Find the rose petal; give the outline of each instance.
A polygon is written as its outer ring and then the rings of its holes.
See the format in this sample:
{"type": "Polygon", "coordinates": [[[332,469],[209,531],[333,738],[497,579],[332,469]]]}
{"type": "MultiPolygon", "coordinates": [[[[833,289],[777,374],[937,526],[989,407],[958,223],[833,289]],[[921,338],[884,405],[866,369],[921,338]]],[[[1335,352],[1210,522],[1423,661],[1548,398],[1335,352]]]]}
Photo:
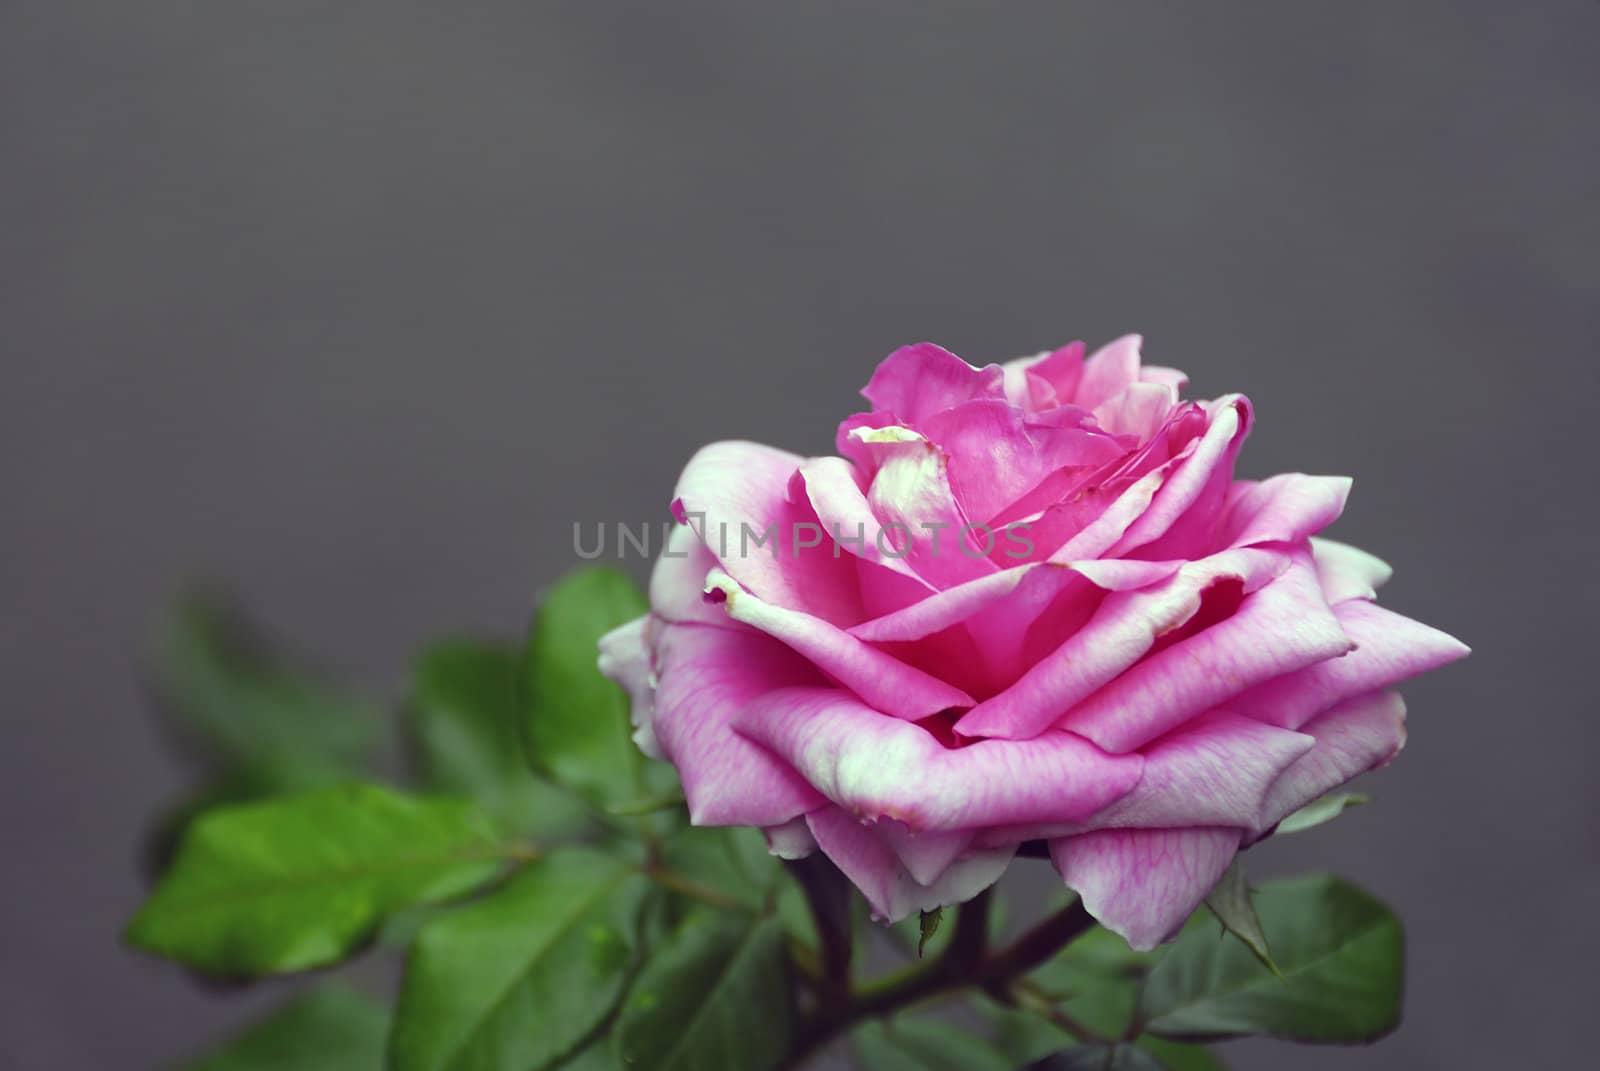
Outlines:
{"type": "Polygon", "coordinates": [[[1139,378],[1142,337],[1137,334],[1130,334],[1117,339],[1098,350],[1084,363],[1082,377],[1071,401],[1084,408],[1093,410],[1120,394],[1139,378]]]}
{"type": "Polygon", "coordinates": [[[664,758],[653,729],[655,680],[651,667],[652,659],[647,640],[652,620],[648,614],[611,630],[598,641],[598,670],[605,676],[618,684],[628,693],[631,703],[631,722],[634,727],[633,739],[640,750],[653,759],[664,758]]]}
{"type": "Polygon", "coordinates": [[[674,492],[673,511],[678,521],[689,523],[728,573],[761,597],[840,625],[850,625],[863,618],[853,562],[835,556],[809,504],[789,500],[789,479],[805,460],[787,452],[748,442],[718,442],[700,449],[687,465],[674,492]],[[815,537],[818,546],[805,547],[815,537]]]}
{"type": "Polygon", "coordinates": [[[924,342],[896,350],[882,361],[861,393],[872,405],[875,412],[890,411],[902,421],[915,425],[929,416],[979,396],[1003,397],[1003,371],[995,364],[979,370],[940,346],[924,342]]]}
{"type": "Polygon", "coordinates": [[[866,897],[876,918],[891,924],[915,913],[969,900],[999,879],[1013,857],[1015,846],[976,852],[949,865],[936,881],[926,885],[918,883],[876,831],[837,808],[826,808],[807,815],[808,824],[820,848],[866,897]]]}
{"type": "Polygon", "coordinates": [[[1392,577],[1392,568],[1376,556],[1347,544],[1315,536],[1310,540],[1319,579],[1326,599],[1331,606],[1353,598],[1375,599],[1377,591],[1392,577]]]}
{"type": "Polygon", "coordinates": [[[933,884],[970,846],[974,838],[973,830],[929,831],[914,831],[902,823],[889,819],[876,822],[874,827],[881,840],[896,856],[907,871],[917,883],[925,886],[933,884]]]}
{"type": "Polygon", "coordinates": [[[1356,599],[1340,603],[1331,611],[1355,647],[1349,653],[1261,683],[1228,701],[1230,710],[1285,728],[1297,729],[1320,712],[1347,698],[1382,689],[1464,657],[1470,649],[1449,635],[1364,600],[1356,599]]]}
{"type": "Polygon", "coordinates": [[[894,818],[919,831],[962,829],[994,824],[1082,821],[1128,791],[1137,783],[1144,759],[1136,754],[1110,756],[1080,737],[1055,731],[1026,742],[987,740],[947,750],[924,728],[873,710],[848,693],[836,689],[795,687],[765,694],[740,718],[739,731],[784,759],[831,800],[855,814],[871,819],[894,818]]]}
{"type": "Polygon", "coordinates": [[[720,600],[729,616],[780,640],[877,710],[897,717],[914,721],[951,708],[967,708],[975,701],[963,691],[905,663],[822,620],[767,603],[740,588],[727,574],[715,569],[707,578],[706,593],[720,600]]]}
{"type": "Polygon", "coordinates": [[[1088,819],[1087,828],[1157,828],[1190,825],[1252,827],[1275,782],[1315,745],[1314,738],[1223,711],[1213,711],[1190,722],[1181,729],[1154,742],[1141,753],[1146,757],[1141,781],[1131,792],[1088,819]]]}
{"type": "Polygon", "coordinates": [[[1150,651],[1158,636],[1183,626],[1199,611],[1205,590],[1219,581],[1235,580],[1252,592],[1290,567],[1288,556],[1261,548],[1230,551],[1182,566],[1171,578],[1151,588],[1108,595],[1092,619],[1055,650],[1032,666],[1012,687],[969,710],[955,728],[964,735],[1026,740],[1061,720],[1063,714],[1112,683],[1150,651]]]}
{"type": "Polygon", "coordinates": [[[1121,935],[1134,950],[1146,951],[1173,937],[1218,881],[1235,855],[1241,837],[1238,828],[1201,828],[1105,830],[1050,841],[1051,858],[1066,885],[1080,893],[1085,909],[1108,929],[1121,935]]]}
{"type": "Polygon", "coordinates": [[[1331,524],[1343,511],[1352,483],[1349,477],[1310,475],[1291,473],[1279,475],[1258,483],[1238,482],[1230,492],[1222,527],[1222,541],[1229,546],[1242,546],[1270,542],[1299,543],[1331,524]]]}
{"type": "Polygon", "coordinates": [[[1314,739],[1316,745],[1283,772],[1269,790],[1251,827],[1257,836],[1271,830],[1279,821],[1322,795],[1361,774],[1389,762],[1403,748],[1406,739],[1404,702],[1397,693],[1381,692],[1352,698],[1311,720],[1301,731],[1314,739]]]}
{"type": "Polygon", "coordinates": [[[1121,752],[1137,748],[1205,710],[1218,706],[1251,686],[1344,654],[1355,647],[1323,600],[1308,553],[1296,552],[1289,568],[1271,582],[1246,595],[1233,615],[1149,656],[1076,705],[1057,723],[1061,728],[1081,733],[1110,752],[1121,752]]]}
{"type": "Polygon", "coordinates": [[[1208,429],[1189,454],[1166,478],[1145,511],[1129,527],[1110,552],[1114,556],[1128,556],[1137,551],[1138,556],[1153,559],[1198,557],[1216,548],[1215,531],[1220,520],[1232,479],[1235,458],[1250,430],[1251,412],[1247,398],[1232,394],[1210,405],[1208,429]]]}
{"type": "Polygon", "coordinates": [[[817,844],[804,815],[782,824],[768,827],[763,830],[767,840],[770,854],[785,860],[803,859],[817,850],[817,844]]]}
{"type": "Polygon", "coordinates": [[[656,642],[657,685],[653,727],[663,753],[678,769],[693,824],[776,826],[825,803],[821,795],[788,764],[734,731],[736,722],[760,696],[777,687],[818,680],[815,670],[783,644],[756,632],[738,632],[701,625],[669,625],[662,628],[656,642]]]}

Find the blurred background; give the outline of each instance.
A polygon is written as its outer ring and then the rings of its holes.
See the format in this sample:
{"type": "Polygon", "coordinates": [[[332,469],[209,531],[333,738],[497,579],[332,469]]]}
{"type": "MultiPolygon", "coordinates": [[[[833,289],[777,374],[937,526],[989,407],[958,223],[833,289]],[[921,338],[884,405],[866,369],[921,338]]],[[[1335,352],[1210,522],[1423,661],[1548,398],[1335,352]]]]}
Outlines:
{"type": "Polygon", "coordinates": [[[1469,641],[1473,659],[1409,687],[1411,746],[1369,785],[1377,803],[1251,855],[1255,872],[1338,869],[1393,903],[1411,929],[1407,1024],[1375,1049],[1320,1051],[1241,1043],[1225,1051],[1239,1069],[1570,1067],[1595,997],[1597,865],[1593,415],[1600,300],[1600,6],[1594,3],[1016,4],[168,3],[9,0],[0,9],[0,593],[6,730],[0,744],[6,896],[0,962],[0,1065],[22,1069],[148,1068],[193,1051],[265,999],[230,1000],[116,944],[143,887],[136,854],[144,821],[184,786],[143,699],[138,668],[152,619],[184,578],[224,580],[275,629],[382,695],[395,695],[415,646],[443,630],[519,633],[538,591],[573,562],[573,522],[661,520],[677,470],[702,441],[739,436],[822,453],[876,360],[901,343],[931,338],[976,362],[1139,330],[1150,360],[1188,369],[1197,395],[1249,392],[1260,418],[1241,470],[1354,473],[1352,504],[1332,534],[1377,551],[1398,569],[1384,602],[1469,641]]]}

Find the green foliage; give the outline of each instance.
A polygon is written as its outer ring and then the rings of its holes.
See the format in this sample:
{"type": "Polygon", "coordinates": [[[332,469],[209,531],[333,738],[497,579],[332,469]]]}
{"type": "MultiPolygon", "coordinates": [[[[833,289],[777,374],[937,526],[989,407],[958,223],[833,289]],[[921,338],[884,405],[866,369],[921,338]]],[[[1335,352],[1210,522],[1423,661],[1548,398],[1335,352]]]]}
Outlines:
{"type": "Polygon", "coordinates": [[[608,568],[588,568],[570,574],[550,590],[534,618],[524,658],[524,738],[533,767],[601,807],[630,803],[650,793],[644,774],[645,760],[632,741],[629,702],[624,692],[597,672],[597,643],[602,635],[646,612],[646,598],[626,575],[608,568]]]}
{"type": "Polygon", "coordinates": [[[971,1032],[930,1018],[901,1016],[885,1022],[867,1022],[852,1033],[851,1042],[861,1066],[876,1071],[1010,1071],[1015,1065],[1002,1051],[971,1032]]]}
{"type": "Polygon", "coordinates": [[[647,963],[625,1001],[614,1035],[615,1053],[621,1066],[659,1071],[765,1071],[778,1065],[787,1052],[791,1030],[788,968],[781,927],[775,919],[699,911],[688,918],[647,963]]]}
{"type": "MultiPolygon", "coordinates": [[[[757,1071],[804,1066],[797,1058],[841,1036],[872,1071],[989,1071],[1026,1066],[1071,1071],[1220,1071],[1222,1063],[1194,1041],[1258,1033],[1311,1042],[1370,1040],[1399,1018],[1402,942],[1399,923],[1371,897],[1331,877],[1272,884],[1253,896],[1235,866],[1207,899],[1213,914],[1240,939],[1222,940],[1209,916],[1198,912],[1171,949],[1138,954],[1111,932],[1093,927],[1021,977],[981,978],[995,963],[1040,963],[1040,956],[1006,958],[1000,897],[964,907],[960,928],[933,910],[884,929],[867,923],[865,903],[822,855],[786,865],[771,856],[759,830],[691,828],[672,768],[645,759],[633,745],[628,696],[597,671],[598,637],[645,611],[644,597],[620,572],[584,568],[556,584],[536,614],[526,645],[459,638],[427,644],[413,661],[404,714],[409,781],[418,794],[361,782],[378,726],[368,705],[259,643],[237,613],[216,599],[185,598],[163,631],[154,676],[176,736],[205,762],[202,783],[158,824],[161,842],[178,850],[126,933],[129,944],[210,974],[247,977],[328,968],[372,942],[407,953],[394,1014],[333,983],[307,990],[182,1071],[628,1071],[757,1071]],[[988,1031],[966,1029],[962,1014],[908,1015],[928,997],[976,1001],[988,1031]],[[951,936],[970,921],[988,928],[990,949],[951,936]],[[905,961],[896,974],[876,977],[884,952],[905,961]],[[1269,941],[1282,978],[1265,968],[1269,941]]],[[[1363,799],[1336,793],[1283,820],[1279,833],[1311,827],[1363,799]]]]}
{"type": "Polygon", "coordinates": [[[1240,943],[1219,941],[1202,926],[1187,930],[1149,976],[1139,1004],[1139,1017],[1150,1031],[1169,1037],[1223,1037],[1259,1034],[1306,1042],[1367,1042],[1393,1029],[1400,1017],[1403,967],[1403,933],[1399,921],[1380,901],[1334,877],[1314,876],[1263,885],[1256,897],[1257,911],[1283,977],[1275,977],[1240,943]]]}
{"type": "Polygon", "coordinates": [[[1026,1071],[1163,1071],[1163,1065],[1148,1051],[1132,1044],[1115,1044],[1078,1046],[1051,1055],[1028,1065],[1026,1071]]]}
{"type": "Polygon", "coordinates": [[[1244,943],[1263,965],[1276,976],[1280,973],[1272,960],[1267,939],[1255,910],[1241,859],[1236,856],[1215,887],[1204,902],[1224,928],[1244,943]]]}
{"type": "Polygon", "coordinates": [[[1276,833],[1285,834],[1303,831],[1325,823],[1340,815],[1344,810],[1370,802],[1370,797],[1360,793],[1336,792],[1319,798],[1284,818],[1276,827],[1276,833]]]}
{"type": "Polygon", "coordinates": [[[386,1008],[340,985],[324,984],[292,998],[260,1022],[227,1041],[208,1054],[181,1067],[183,1071],[383,1071],[385,1042],[389,1019],[386,1008]]]}
{"type": "Polygon", "coordinates": [[[408,959],[390,1051],[390,1071],[541,1071],[566,1055],[603,1020],[620,997],[637,954],[641,911],[650,883],[624,862],[589,849],[566,849],[531,864],[490,897],[428,921],[417,934],[408,959]]]}
{"type": "Polygon", "coordinates": [[[350,785],[218,810],[201,817],[191,827],[168,874],[130,924],[126,936],[131,944],[213,974],[244,975],[302,970],[335,962],[368,937],[387,915],[402,908],[461,895],[498,873],[504,851],[487,817],[470,802],[442,799],[414,799],[371,785],[350,785]]]}
{"type": "Polygon", "coordinates": [[[573,796],[534,776],[522,756],[519,736],[521,655],[513,646],[480,641],[454,640],[432,644],[413,661],[409,723],[425,785],[432,790],[472,797],[513,832],[537,836],[572,833],[584,823],[587,813],[573,796]]]}

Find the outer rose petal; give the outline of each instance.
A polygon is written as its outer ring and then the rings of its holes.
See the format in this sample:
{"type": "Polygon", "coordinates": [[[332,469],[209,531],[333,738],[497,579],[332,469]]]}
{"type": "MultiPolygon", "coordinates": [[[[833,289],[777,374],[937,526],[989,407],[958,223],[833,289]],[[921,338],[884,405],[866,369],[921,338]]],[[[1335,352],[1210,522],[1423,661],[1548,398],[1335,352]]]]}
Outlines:
{"type": "Polygon", "coordinates": [[[899,574],[915,586],[919,598],[937,589],[920,577],[895,551],[896,545],[882,527],[857,479],[857,469],[843,458],[824,457],[808,460],[799,468],[800,487],[815,511],[828,537],[842,550],[847,550],[858,559],[899,574]]]}
{"type": "Polygon", "coordinates": [[[726,574],[715,569],[707,579],[706,594],[722,602],[727,615],[780,640],[877,709],[897,717],[915,721],[951,708],[973,706],[974,700],[964,692],[892,656],[817,618],[766,603],[742,589],[726,574]]]}
{"type": "Polygon", "coordinates": [[[941,347],[925,342],[896,350],[882,361],[861,393],[872,403],[874,411],[890,411],[903,421],[915,424],[929,416],[980,396],[1003,397],[1003,371],[996,365],[978,369],[941,347]]]}
{"type": "Polygon", "coordinates": [[[767,827],[764,831],[771,854],[785,860],[793,860],[808,857],[818,848],[805,817],[802,815],[780,825],[767,827]]]}
{"type": "Polygon", "coordinates": [[[1293,730],[1343,699],[1379,690],[1464,657],[1470,649],[1447,634],[1363,600],[1348,600],[1333,608],[1333,614],[1356,647],[1350,653],[1256,685],[1228,702],[1231,710],[1293,730]]]}
{"type": "Polygon", "coordinates": [[[759,633],[727,630],[700,625],[669,625],[656,638],[657,685],[653,726],[663,753],[678,769],[693,824],[777,826],[826,802],[792,767],[737,733],[734,724],[759,696],[776,687],[816,679],[816,672],[783,644],[759,633]]]}
{"type": "Polygon", "coordinates": [[[1314,538],[1310,540],[1319,579],[1325,598],[1331,606],[1353,598],[1374,599],[1377,592],[1392,576],[1392,568],[1376,556],[1347,544],[1323,538],[1314,538]]]}
{"type": "Polygon", "coordinates": [[[1115,340],[1096,351],[1084,364],[1082,375],[1072,402],[1086,409],[1095,410],[1120,394],[1139,379],[1141,335],[1131,334],[1115,340]]]}
{"type": "Polygon", "coordinates": [[[1224,703],[1250,686],[1344,654],[1355,646],[1324,602],[1308,554],[1300,552],[1289,569],[1272,582],[1246,597],[1232,616],[1148,657],[1072,709],[1058,724],[1062,728],[1081,733],[1111,752],[1135,749],[1207,709],[1224,703]]]}
{"type": "Polygon", "coordinates": [[[893,818],[918,831],[968,829],[991,825],[1082,821],[1134,788],[1144,761],[1138,754],[1111,756],[1074,734],[1052,732],[1030,741],[984,740],[962,748],[946,749],[923,727],[875,711],[847,693],[831,688],[795,687],[767,693],[749,705],[738,726],[743,735],[779,756],[830,799],[854,814],[870,819],[893,818]]]}
{"type": "Polygon", "coordinates": [[[1205,589],[1221,580],[1238,580],[1248,592],[1260,587],[1290,566],[1287,556],[1262,548],[1231,551],[1182,566],[1174,577],[1152,588],[1108,595],[1090,622],[1030,669],[1009,689],[969,710],[956,727],[964,735],[1026,740],[1061,720],[1062,714],[1114,681],[1143,657],[1161,635],[1183,626],[1199,610],[1205,589]]]}
{"type": "Polygon", "coordinates": [[[860,822],[838,808],[827,808],[808,814],[807,822],[820,847],[867,899],[876,918],[892,923],[917,912],[968,900],[992,884],[1002,875],[1015,852],[1015,846],[978,851],[952,863],[933,881],[924,885],[915,879],[875,829],[860,822]]]}
{"type": "Polygon", "coordinates": [[[1129,794],[1093,816],[1086,824],[1090,828],[1213,826],[1253,827],[1273,786],[1317,744],[1313,737],[1217,710],[1148,746],[1141,782],[1129,794]]]}
{"type": "Polygon", "coordinates": [[[1259,483],[1238,482],[1230,491],[1223,526],[1223,542],[1230,547],[1272,542],[1300,543],[1332,523],[1343,511],[1352,483],[1348,476],[1319,476],[1291,473],[1275,476],[1259,483]]]}
{"type": "Polygon", "coordinates": [[[653,725],[655,681],[651,668],[651,653],[646,642],[652,619],[644,615],[605,634],[599,641],[598,669],[601,673],[624,688],[631,700],[631,721],[634,727],[633,739],[642,752],[656,760],[664,757],[654,734],[653,725]]]}
{"type": "Polygon", "coordinates": [[[809,503],[797,504],[788,498],[789,479],[806,459],[760,444],[729,441],[710,444],[697,452],[687,465],[674,492],[673,511],[679,521],[690,523],[727,572],[761,597],[837,624],[849,625],[862,617],[853,563],[834,556],[825,539],[815,549],[797,547],[796,534],[810,531],[799,526],[818,523],[809,503]],[[776,542],[757,549],[754,540],[772,529],[776,542]],[[753,535],[745,537],[746,524],[753,535]]]}
{"type": "Polygon", "coordinates": [[[1406,739],[1404,703],[1398,694],[1390,692],[1358,697],[1339,705],[1308,723],[1303,731],[1316,739],[1316,745],[1288,768],[1272,786],[1251,829],[1258,836],[1271,830],[1278,822],[1309,802],[1365,772],[1388,763],[1403,747],[1406,739]]]}
{"type": "Polygon", "coordinates": [[[665,548],[653,568],[649,584],[649,601],[653,615],[669,623],[697,623],[736,629],[747,627],[732,620],[718,607],[707,603],[704,596],[706,578],[712,570],[720,568],[716,558],[688,525],[678,525],[672,529],[665,548]]]}
{"type": "Polygon", "coordinates": [[[1215,549],[1214,531],[1220,518],[1232,480],[1235,458],[1250,430],[1251,412],[1247,399],[1240,395],[1228,395],[1209,406],[1209,423],[1204,436],[1161,486],[1148,507],[1128,529],[1109,553],[1119,557],[1136,552],[1144,558],[1195,558],[1215,549]]]}
{"type": "Polygon", "coordinates": [[[1173,936],[1211,890],[1236,854],[1241,831],[1234,828],[1103,830],[1050,841],[1051,857],[1065,884],[1079,892],[1085,908],[1104,926],[1122,936],[1134,950],[1147,951],[1173,936]]]}

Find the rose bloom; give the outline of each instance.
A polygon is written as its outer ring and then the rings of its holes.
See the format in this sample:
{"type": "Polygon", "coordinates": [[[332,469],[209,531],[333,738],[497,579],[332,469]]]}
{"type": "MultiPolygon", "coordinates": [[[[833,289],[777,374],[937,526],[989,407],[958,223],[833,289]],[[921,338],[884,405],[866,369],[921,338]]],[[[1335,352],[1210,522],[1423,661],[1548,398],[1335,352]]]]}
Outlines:
{"type": "Polygon", "coordinates": [[[931,343],[902,348],[884,360],[863,392],[872,408],[841,423],[835,457],[806,458],[755,443],[719,442],[699,450],[681,475],[672,506],[680,525],[652,573],[649,614],[601,640],[601,669],[631,692],[639,746],[677,766],[694,824],[760,826],[780,857],[826,853],[886,921],[970,898],[997,880],[1024,842],[1043,840],[1062,879],[1101,923],[1143,950],[1172,936],[1236,856],[1304,804],[1394,757],[1405,741],[1404,705],[1390,686],[1467,653],[1454,638],[1375,605],[1375,590],[1391,573],[1375,556],[1314,535],[1341,515],[1350,479],[1287,473],[1260,482],[1234,479],[1234,462],[1253,421],[1244,396],[1182,401],[1183,373],[1140,363],[1140,338],[1129,335],[1085,358],[1082,344],[980,370],[931,343]]]}

